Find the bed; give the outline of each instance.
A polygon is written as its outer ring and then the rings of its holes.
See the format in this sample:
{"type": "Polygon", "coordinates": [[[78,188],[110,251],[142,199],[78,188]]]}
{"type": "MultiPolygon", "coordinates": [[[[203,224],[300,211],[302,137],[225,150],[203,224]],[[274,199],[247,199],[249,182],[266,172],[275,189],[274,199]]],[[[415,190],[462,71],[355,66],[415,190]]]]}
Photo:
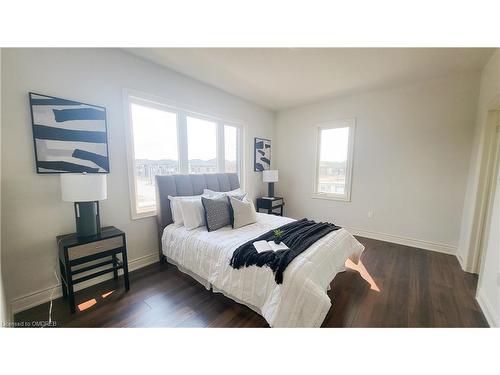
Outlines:
{"type": "Polygon", "coordinates": [[[202,194],[204,188],[216,191],[230,191],[239,187],[237,174],[202,174],[200,175],[184,175],[156,176],[157,189],[158,226],[160,237],[160,257],[191,276],[207,288],[221,293],[234,300],[247,306],[264,317],[271,327],[320,327],[331,306],[331,301],[327,293],[330,284],[336,274],[344,270],[345,261],[349,259],[357,263],[364,248],[347,230],[341,229],[330,233],[316,242],[291,262],[285,270],[283,284],[276,284],[271,268],[253,266],[237,269],[231,268],[229,261],[235,249],[240,245],[268,231],[293,221],[294,219],[272,215],[257,213],[257,223],[234,229],[228,226],[215,231],[209,232],[203,227],[191,230],[173,223],[168,196],[189,196],[202,194]]]}

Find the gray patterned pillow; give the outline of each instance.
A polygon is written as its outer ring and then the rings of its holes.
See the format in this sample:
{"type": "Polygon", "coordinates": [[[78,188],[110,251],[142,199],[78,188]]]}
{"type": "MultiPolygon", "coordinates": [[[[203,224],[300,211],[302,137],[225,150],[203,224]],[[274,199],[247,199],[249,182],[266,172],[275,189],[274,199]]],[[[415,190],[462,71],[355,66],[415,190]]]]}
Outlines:
{"type": "Polygon", "coordinates": [[[212,199],[203,197],[201,198],[204,210],[206,227],[209,232],[219,229],[227,225],[231,224],[230,215],[230,206],[227,197],[223,196],[224,197],[220,197],[212,199]]]}

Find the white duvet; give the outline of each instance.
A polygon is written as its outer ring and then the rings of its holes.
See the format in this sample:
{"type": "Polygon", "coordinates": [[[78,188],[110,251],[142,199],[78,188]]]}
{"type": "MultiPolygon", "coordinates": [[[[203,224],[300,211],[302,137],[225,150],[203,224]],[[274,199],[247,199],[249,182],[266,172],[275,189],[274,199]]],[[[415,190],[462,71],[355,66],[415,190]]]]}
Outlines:
{"type": "Polygon", "coordinates": [[[336,274],[344,270],[344,264],[349,257],[356,264],[364,248],[351,234],[344,229],[333,231],[316,242],[292,261],[285,270],[283,283],[278,285],[270,268],[253,266],[239,269],[232,268],[229,263],[234,250],[242,244],[268,231],[293,221],[293,219],[265,214],[257,214],[257,223],[236,229],[225,227],[209,233],[204,226],[188,231],[185,227],[172,224],[165,228],[162,237],[162,250],[168,261],[177,265],[183,272],[187,272],[206,286],[252,308],[264,317],[271,327],[320,327],[331,305],[330,299],[326,292],[336,274]]]}

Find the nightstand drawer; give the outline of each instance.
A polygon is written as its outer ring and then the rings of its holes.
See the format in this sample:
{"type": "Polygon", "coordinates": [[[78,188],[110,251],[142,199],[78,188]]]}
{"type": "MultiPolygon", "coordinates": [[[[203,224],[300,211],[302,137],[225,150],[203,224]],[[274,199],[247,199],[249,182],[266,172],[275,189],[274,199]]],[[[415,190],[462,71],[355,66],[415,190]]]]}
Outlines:
{"type": "Polygon", "coordinates": [[[98,253],[119,248],[124,246],[123,239],[122,235],[117,237],[110,238],[99,241],[81,245],[76,246],[68,248],[68,258],[70,261],[79,258],[92,255],[98,253]]]}
{"type": "Polygon", "coordinates": [[[265,197],[259,197],[256,201],[257,205],[256,206],[256,212],[260,212],[261,209],[267,211],[266,214],[273,214],[283,216],[283,208],[285,204],[283,197],[275,197],[271,198],[265,197]],[[279,210],[279,213],[276,211],[279,210]]]}
{"type": "Polygon", "coordinates": [[[283,203],[283,199],[275,199],[277,200],[273,200],[272,203],[272,207],[276,207],[282,205],[283,203]]]}

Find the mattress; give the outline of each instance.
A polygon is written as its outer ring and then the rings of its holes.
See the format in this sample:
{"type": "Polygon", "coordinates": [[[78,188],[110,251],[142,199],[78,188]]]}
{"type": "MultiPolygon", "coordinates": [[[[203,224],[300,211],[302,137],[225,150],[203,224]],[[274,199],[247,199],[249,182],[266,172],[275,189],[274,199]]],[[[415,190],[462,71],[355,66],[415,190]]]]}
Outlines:
{"type": "Polygon", "coordinates": [[[206,287],[222,293],[236,301],[246,305],[263,316],[271,327],[319,327],[323,321],[331,306],[331,301],[327,293],[329,285],[337,273],[343,271],[347,258],[357,263],[364,248],[347,230],[343,229],[331,232],[316,242],[292,261],[285,270],[283,284],[276,284],[272,270],[266,266],[262,267],[252,266],[239,269],[232,268],[229,263],[234,250],[242,244],[268,231],[293,221],[294,219],[258,213],[256,223],[237,229],[226,227],[210,233],[203,227],[188,231],[185,227],[171,224],[164,229],[162,237],[162,251],[169,262],[178,266],[181,271],[189,274],[206,287]]]}

